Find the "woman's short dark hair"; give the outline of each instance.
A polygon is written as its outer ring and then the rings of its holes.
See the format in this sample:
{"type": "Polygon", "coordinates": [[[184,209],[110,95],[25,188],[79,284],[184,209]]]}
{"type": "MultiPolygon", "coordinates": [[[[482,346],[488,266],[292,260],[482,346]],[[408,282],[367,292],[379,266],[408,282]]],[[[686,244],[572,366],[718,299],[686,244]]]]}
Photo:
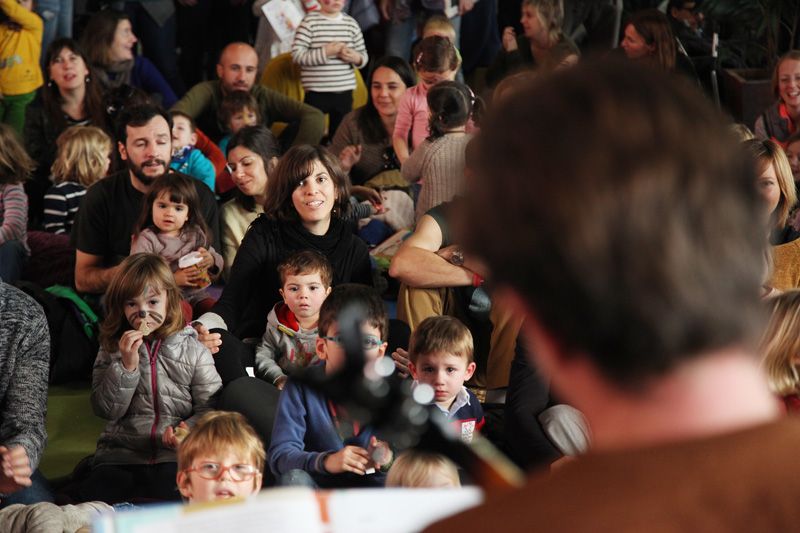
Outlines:
{"type": "MultiPolygon", "coordinates": [[[[228,144],[228,154],[235,148],[241,146],[257,154],[262,160],[265,171],[266,172],[269,166],[271,159],[280,155],[280,149],[277,141],[269,129],[262,125],[245,126],[232,136],[228,144]]],[[[236,202],[248,211],[255,211],[255,202],[254,198],[244,194],[237,188],[234,198],[236,202]]]]}
{"type": "Polygon", "coordinates": [[[319,161],[326,169],[330,177],[333,181],[336,192],[332,216],[344,217],[349,213],[350,205],[349,201],[350,191],[349,177],[342,171],[339,160],[326,149],[320,146],[304,145],[298,145],[289,149],[279,161],[273,174],[268,181],[265,214],[271,218],[284,221],[299,221],[300,219],[292,200],[292,194],[299,184],[310,175],[314,162],[319,161]]]}
{"type": "Polygon", "coordinates": [[[390,137],[386,130],[371,96],[371,87],[374,75],[378,68],[384,67],[394,71],[400,78],[408,89],[416,84],[416,77],[411,67],[406,60],[396,56],[385,56],[376,61],[372,67],[368,79],[368,100],[366,104],[358,113],[357,123],[366,143],[377,144],[388,142],[390,137]]]}

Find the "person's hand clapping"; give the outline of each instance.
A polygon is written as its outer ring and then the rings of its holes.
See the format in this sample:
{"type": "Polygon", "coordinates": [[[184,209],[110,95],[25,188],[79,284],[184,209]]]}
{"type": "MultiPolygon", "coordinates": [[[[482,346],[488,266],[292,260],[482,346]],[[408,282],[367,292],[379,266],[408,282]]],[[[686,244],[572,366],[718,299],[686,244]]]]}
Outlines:
{"type": "Polygon", "coordinates": [[[327,57],[337,57],[345,46],[343,42],[334,41],[325,45],[324,49],[327,57]]]}
{"type": "Polygon", "coordinates": [[[362,149],[361,145],[346,145],[341,151],[339,155],[340,164],[344,172],[348,172],[360,161],[362,153],[362,149]]]}
{"type": "Polygon", "coordinates": [[[507,52],[512,52],[518,49],[515,30],[511,26],[504,28],[502,36],[502,41],[503,49],[507,52]]]}

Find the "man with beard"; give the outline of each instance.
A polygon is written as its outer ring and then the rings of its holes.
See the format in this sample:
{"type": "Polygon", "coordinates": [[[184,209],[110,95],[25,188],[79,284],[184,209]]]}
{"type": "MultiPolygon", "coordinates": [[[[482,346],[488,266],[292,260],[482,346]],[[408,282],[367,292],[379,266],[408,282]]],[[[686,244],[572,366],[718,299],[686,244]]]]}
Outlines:
{"type": "Polygon", "coordinates": [[[254,49],[248,43],[230,43],[222,52],[217,67],[218,80],[205,81],[197,84],[174,105],[172,110],[181,112],[193,118],[199,128],[217,143],[227,129],[219,123],[218,112],[224,96],[236,91],[250,92],[258,104],[262,123],[268,127],[272,126],[273,122],[285,122],[289,125],[280,136],[281,144],[287,149],[290,145],[305,144],[318,144],[323,134],[324,126],[324,116],[320,111],[313,107],[288,97],[278,92],[256,83],[258,57],[254,49]]]}
{"type": "MultiPolygon", "coordinates": [[[[116,134],[120,155],[127,165],[127,169],[101,180],[87,191],[77,216],[72,234],[72,244],[76,247],[75,286],[79,292],[103,293],[118,269],[117,265],[129,254],[134,227],[140,215],[145,197],[155,180],[169,172],[169,164],[171,152],[171,118],[162,108],[147,104],[124,109],[119,118],[116,134]]],[[[200,199],[202,213],[213,235],[213,245],[219,249],[218,236],[219,223],[217,205],[213,194],[202,182],[192,179],[200,199]]]]}

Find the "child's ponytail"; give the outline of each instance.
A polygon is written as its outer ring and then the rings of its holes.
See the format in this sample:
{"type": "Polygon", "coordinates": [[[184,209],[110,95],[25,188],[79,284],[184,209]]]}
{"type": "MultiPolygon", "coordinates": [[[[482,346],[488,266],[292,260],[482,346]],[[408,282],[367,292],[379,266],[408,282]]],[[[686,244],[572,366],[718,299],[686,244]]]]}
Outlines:
{"type": "Polygon", "coordinates": [[[413,66],[417,72],[431,72],[440,73],[455,70],[459,67],[460,62],[454,45],[449,39],[439,36],[431,36],[421,40],[414,49],[413,56],[413,66]]]}
{"type": "Polygon", "coordinates": [[[428,140],[434,140],[441,137],[450,130],[466,125],[470,118],[476,119],[483,110],[483,104],[466,85],[451,81],[444,81],[437,84],[430,89],[427,96],[427,101],[430,113],[429,124],[430,133],[428,140]]]}

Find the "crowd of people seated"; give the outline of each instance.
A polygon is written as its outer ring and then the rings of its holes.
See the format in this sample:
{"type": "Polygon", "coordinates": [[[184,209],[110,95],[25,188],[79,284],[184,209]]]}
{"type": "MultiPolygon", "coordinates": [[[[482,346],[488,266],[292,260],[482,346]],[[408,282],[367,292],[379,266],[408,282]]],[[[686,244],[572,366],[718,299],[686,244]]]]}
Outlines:
{"type": "Polygon", "coordinates": [[[270,29],[258,2],[231,2],[220,24],[240,30],[202,44],[197,37],[220,7],[210,0],[114,2],[74,26],[40,16],[31,0],[0,0],[0,368],[0,529],[40,517],[74,532],[99,512],[160,501],[201,502],[248,496],[268,487],[456,487],[475,483],[469,472],[446,456],[395,441],[314,384],[345,370],[348,309],[361,310],[360,345],[368,376],[391,360],[393,383],[410,383],[416,398],[466,446],[482,435],[533,476],[523,490],[488,495],[483,505],[432,529],[486,529],[502,517],[511,532],[543,524],[555,531],[639,531],[655,520],[661,530],[746,528],[759,520],[771,527],[796,523],[791,455],[800,427],[791,415],[799,409],[800,223],[796,183],[800,176],[800,50],[785,50],[772,78],[776,101],[751,124],[736,124],[703,93],[703,59],[708,53],[698,3],[677,0],[615,18],[612,2],[588,8],[567,0],[521,0],[517,24],[504,27],[495,2],[466,0],[444,7],[434,2],[313,0],[293,3],[305,16],[289,41],[270,29]],[[30,289],[37,286],[71,298],[100,317],[85,329],[97,349],[91,374],[75,376],[89,390],[86,410],[108,421],[94,452],[65,479],[48,480],[38,468],[46,447],[46,404],[54,357],[65,357],[30,289]],[[289,80],[271,80],[270,61],[290,61],[289,80]],[[355,97],[366,84],[366,103],[355,97]],[[292,95],[275,89],[291,83],[292,95]]]}

